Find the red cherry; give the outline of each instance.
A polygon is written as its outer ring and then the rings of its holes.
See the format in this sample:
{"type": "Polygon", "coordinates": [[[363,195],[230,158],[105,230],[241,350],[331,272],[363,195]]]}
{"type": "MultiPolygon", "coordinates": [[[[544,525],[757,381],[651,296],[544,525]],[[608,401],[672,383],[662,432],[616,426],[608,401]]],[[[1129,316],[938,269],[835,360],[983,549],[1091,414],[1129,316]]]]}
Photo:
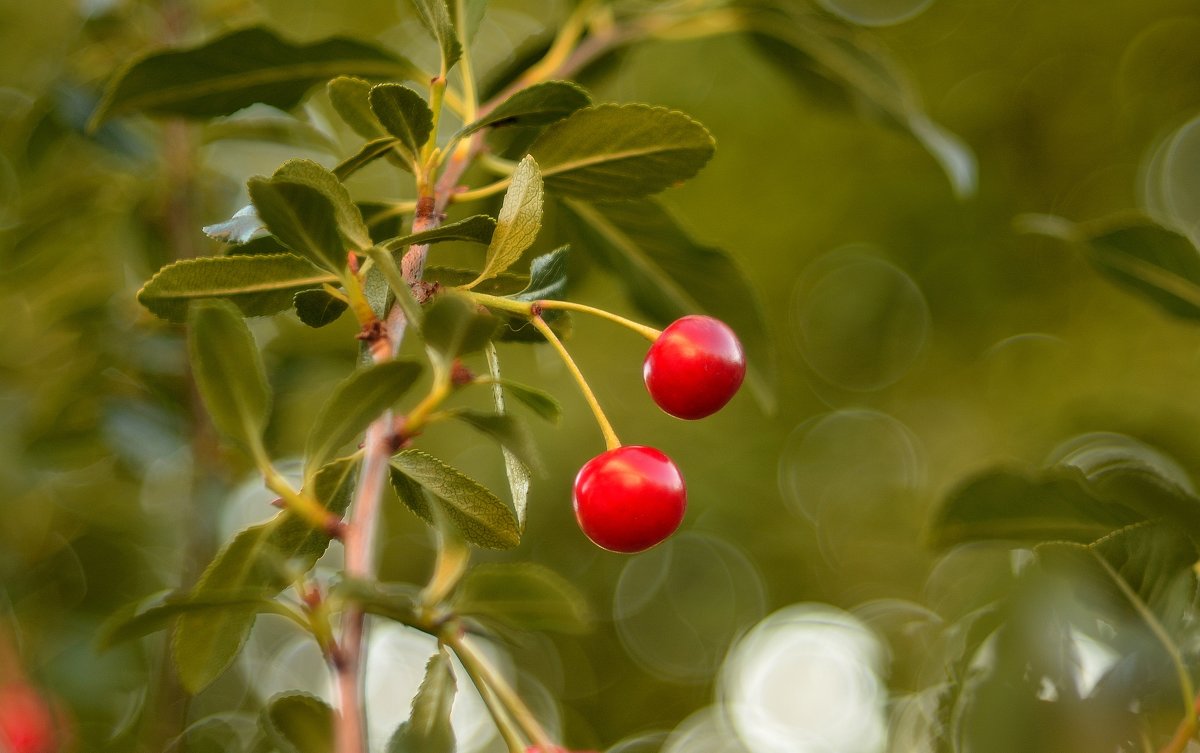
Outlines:
{"type": "Polygon", "coordinates": [[[0,749],[14,753],[49,753],[56,749],[55,733],[56,725],[54,715],[48,703],[33,689],[21,683],[14,683],[0,688],[0,749]]]}
{"type": "Polygon", "coordinates": [[[721,321],[707,316],[691,315],[679,319],[668,326],[651,346],[645,358],[643,373],[645,384],[653,400],[665,412],[676,417],[690,420],[706,417],[723,407],[737,391],[745,377],[746,365],[743,349],[734,332],[721,321]]]}
{"type": "Polygon", "coordinates": [[[683,478],[674,463],[658,449],[642,446],[622,446],[597,456],[583,466],[576,478],[573,494],[574,508],[579,525],[587,537],[600,547],[614,552],[631,553],[645,550],[663,541],[680,526],[686,507],[686,492],[683,478]]]}

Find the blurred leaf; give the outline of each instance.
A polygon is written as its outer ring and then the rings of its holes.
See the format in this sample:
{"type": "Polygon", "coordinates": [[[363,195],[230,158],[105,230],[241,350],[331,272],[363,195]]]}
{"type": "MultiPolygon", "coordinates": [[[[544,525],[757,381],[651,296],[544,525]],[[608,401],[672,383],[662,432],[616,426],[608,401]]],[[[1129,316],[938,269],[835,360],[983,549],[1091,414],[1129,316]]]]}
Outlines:
{"type": "Polygon", "coordinates": [[[206,257],[175,262],[159,270],[138,292],[137,300],[156,316],[178,322],[186,320],[190,303],[195,301],[222,297],[235,304],[244,316],[256,316],[272,314],[290,308],[295,293],[337,281],[336,277],[289,253],[269,255],[206,257]]]}
{"type": "Polygon", "coordinates": [[[972,541],[996,540],[1043,541],[1061,539],[1084,543],[1092,542],[1124,526],[1145,519],[1142,515],[1120,504],[1102,501],[1085,488],[1083,475],[1073,469],[1053,468],[1041,472],[998,469],[987,471],[970,479],[953,491],[935,514],[930,532],[934,547],[944,548],[972,541]]]}
{"type": "Polygon", "coordinates": [[[217,300],[196,301],[189,313],[189,355],[193,376],[208,413],[217,429],[254,453],[260,448],[270,406],[271,395],[258,349],[240,313],[232,304],[217,300]]]}
{"type": "Polygon", "coordinates": [[[591,99],[587,91],[577,84],[567,81],[546,81],[516,92],[485,116],[464,127],[453,136],[452,140],[463,138],[485,127],[522,126],[542,126],[561,120],[576,111],[591,104],[591,99]]]}
{"type": "MultiPolygon", "coordinates": [[[[539,389],[504,379],[499,379],[498,382],[508,394],[520,401],[544,419],[555,424],[559,422],[562,412],[561,405],[549,394],[539,389]]],[[[497,377],[493,373],[493,378],[497,377]]]]}
{"type": "Polygon", "coordinates": [[[692,177],[709,161],[715,149],[713,138],[702,125],[681,112],[638,104],[604,104],[578,110],[566,119],[550,126],[528,150],[539,166],[547,190],[553,193],[595,200],[636,198],[652,194],[692,177]]]}
{"type": "Polygon", "coordinates": [[[400,146],[406,153],[410,163],[415,162],[432,131],[433,125],[433,113],[425,99],[411,88],[398,84],[379,84],[370,89],[369,98],[371,108],[378,120],[389,133],[398,140],[400,146]]]}
{"type": "Polygon", "coordinates": [[[447,367],[453,360],[461,355],[478,351],[495,335],[499,322],[493,315],[483,312],[464,295],[446,292],[439,295],[427,311],[422,329],[426,344],[440,355],[447,367]]]}
{"type": "Polygon", "coordinates": [[[356,371],[336,386],[314,421],[306,447],[306,469],[318,469],[341,447],[352,440],[407,392],[421,372],[421,365],[415,361],[393,360],[370,366],[356,371]]]}
{"type": "Polygon", "coordinates": [[[358,152],[339,163],[332,171],[338,178],[343,180],[374,161],[392,154],[400,161],[395,163],[411,171],[410,162],[407,157],[398,151],[401,147],[400,140],[390,136],[384,136],[369,141],[362,146],[358,152]]]}
{"type": "Polygon", "coordinates": [[[736,332],[747,353],[749,384],[762,406],[770,412],[775,404],[776,371],[775,351],[758,297],[745,274],[730,256],[718,248],[701,245],[690,238],[663,207],[652,201],[594,205],[568,199],[561,214],[576,253],[588,252],[610,270],[625,289],[633,304],[659,326],[664,326],[687,314],[703,313],[722,320],[736,332]]]}
{"type": "Polygon", "coordinates": [[[197,47],[153,53],[135,61],[111,79],[89,126],[93,129],[110,117],[136,111],[158,114],[203,117],[227,115],[258,101],[285,110],[297,105],[312,86],[338,75],[357,75],[422,81],[425,77],[410,61],[370,45],[344,38],[335,37],[308,44],[295,44],[260,26],[231,32],[197,47]]]}
{"type": "Polygon", "coordinates": [[[339,272],[346,264],[346,255],[333,204],[321,191],[301,183],[255,177],[248,181],[249,194],[260,216],[272,234],[294,252],[335,273],[339,272]]]}
{"type": "Polygon", "coordinates": [[[452,414],[454,418],[463,422],[494,439],[506,450],[511,453],[525,466],[542,474],[544,470],[534,438],[526,425],[517,417],[500,413],[487,413],[466,409],[456,409],[452,414]]]}
{"type": "Polygon", "coordinates": [[[260,729],[280,753],[334,753],[334,712],[323,700],[305,693],[291,691],[273,696],[267,703],[260,716],[260,729]]]}
{"type": "Polygon", "coordinates": [[[423,26],[428,30],[438,44],[441,53],[443,73],[448,72],[462,55],[462,48],[454,22],[445,0],[409,0],[423,26]]]}
{"type": "Polygon", "coordinates": [[[283,181],[305,185],[318,191],[329,201],[333,208],[339,230],[359,251],[373,245],[369,233],[358,208],[353,201],[347,189],[336,175],[313,161],[304,159],[291,159],[279,167],[272,175],[272,181],[283,181]]]}
{"type": "Polygon", "coordinates": [[[417,606],[420,595],[420,589],[409,584],[385,584],[373,581],[366,581],[346,576],[338,581],[333,588],[332,594],[339,599],[357,604],[367,613],[387,618],[406,625],[418,625],[417,606]]]}
{"type": "Polygon", "coordinates": [[[244,244],[252,240],[260,233],[266,233],[266,227],[253,205],[247,205],[236,212],[229,220],[202,227],[203,232],[213,239],[224,242],[239,244],[244,244]]]}
{"type": "Polygon", "coordinates": [[[543,187],[538,165],[531,156],[526,156],[518,165],[513,174],[498,215],[496,228],[487,250],[484,268],[476,282],[480,282],[492,278],[505,271],[518,260],[533,243],[541,227],[543,207],[543,187]]]}
{"type": "Polygon", "coordinates": [[[253,607],[259,612],[274,612],[278,605],[273,601],[275,593],[264,588],[235,591],[205,593],[198,596],[178,591],[165,591],[155,596],[129,605],[111,616],[98,630],[96,640],[98,649],[104,650],[118,643],[136,639],[168,627],[175,618],[185,613],[253,607]]]}
{"type": "Polygon", "coordinates": [[[1187,319],[1200,319],[1200,252],[1185,236],[1148,222],[1108,231],[1090,238],[1088,260],[1104,275],[1118,284],[1151,300],[1170,314],[1187,319]]]}
{"type": "Polygon", "coordinates": [[[830,89],[820,83],[822,78],[843,89],[846,94],[874,109],[895,125],[908,131],[940,165],[960,198],[973,195],[977,187],[977,161],[971,149],[957,137],[932,121],[925,112],[914,87],[901,67],[873,36],[838,23],[801,5],[779,2],[751,2],[760,11],[750,17],[750,38],[756,49],[803,90],[827,94],[830,89]]]}
{"type": "Polygon", "coordinates": [[[567,265],[569,246],[563,246],[549,253],[534,258],[531,263],[529,283],[523,290],[507,297],[520,301],[529,302],[540,300],[550,300],[563,298],[567,284],[567,265]]]}
{"type": "MultiPolygon", "coordinates": [[[[307,522],[285,510],[266,522],[244,529],[225,545],[205,570],[191,594],[191,598],[205,598],[207,594],[256,589],[278,593],[291,584],[295,574],[310,570],[328,546],[330,538],[325,532],[312,529],[307,522]]],[[[193,695],[206,687],[229,666],[241,648],[255,620],[255,609],[180,615],[174,635],[173,651],[181,683],[193,695]]],[[[305,490],[332,513],[341,516],[349,504],[354,486],[358,464],[354,458],[344,458],[324,466],[314,477],[311,490],[305,490]]]]}
{"type": "MultiPolygon", "coordinates": [[[[436,266],[426,266],[424,278],[427,282],[436,281],[443,287],[461,287],[478,278],[478,272],[470,270],[436,266]]],[[[499,295],[510,294],[519,290],[530,282],[526,276],[509,273],[503,273],[497,277],[481,282],[472,289],[477,292],[499,295]]]]}
{"type": "Polygon", "coordinates": [[[319,328],[335,322],[348,308],[348,304],[343,300],[322,289],[314,289],[297,292],[293,298],[293,305],[300,320],[309,327],[319,328]]]}
{"type": "Polygon", "coordinates": [[[312,124],[281,111],[232,116],[211,121],[205,124],[202,131],[202,138],[205,144],[223,140],[258,141],[294,146],[300,148],[320,150],[332,155],[338,155],[338,147],[327,134],[312,124]]]}
{"type": "Polygon", "coordinates": [[[481,547],[497,549],[510,549],[520,544],[520,530],[514,511],[490,491],[458,470],[419,450],[405,450],[392,457],[392,483],[402,501],[419,516],[433,524],[433,514],[422,494],[414,493],[424,489],[441,500],[443,509],[468,541],[481,547]]]}
{"type": "Polygon", "coordinates": [[[487,215],[474,215],[466,218],[425,231],[400,237],[387,242],[386,246],[389,250],[396,251],[409,245],[451,241],[463,241],[486,244],[490,242],[496,229],[496,221],[487,215]]]}
{"type": "Polygon", "coordinates": [[[490,563],[477,565],[466,574],[454,597],[455,608],[460,614],[491,619],[512,628],[530,631],[550,631],[571,634],[583,633],[589,630],[593,618],[586,599],[575,586],[552,570],[531,562],[517,563],[490,563]]]}
{"type": "MultiPolygon", "coordinates": [[[[530,486],[530,475],[527,465],[521,461],[514,452],[502,444],[501,450],[505,465],[505,470],[519,532],[523,534],[525,529],[528,498],[530,486]]],[[[485,349],[489,372],[493,381],[492,388],[493,403],[498,414],[506,415],[506,408],[502,386],[499,357],[494,345],[489,343],[485,349]]]]}
{"type": "Polygon", "coordinates": [[[356,133],[366,139],[371,140],[389,135],[372,110],[369,99],[372,84],[364,79],[351,76],[338,76],[327,83],[327,92],[331,105],[344,122],[356,133]]]}
{"type": "Polygon", "coordinates": [[[458,30],[460,41],[465,43],[471,41],[476,34],[481,24],[486,11],[487,0],[461,0],[463,4],[464,15],[459,16],[458,2],[452,1],[447,3],[449,13],[454,26],[458,30]]]}
{"type": "Polygon", "coordinates": [[[427,664],[425,676],[413,700],[410,718],[399,727],[390,739],[386,749],[387,753],[455,753],[456,748],[455,735],[449,719],[457,687],[450,658],[444,647],[440,647],[427,664]]]}

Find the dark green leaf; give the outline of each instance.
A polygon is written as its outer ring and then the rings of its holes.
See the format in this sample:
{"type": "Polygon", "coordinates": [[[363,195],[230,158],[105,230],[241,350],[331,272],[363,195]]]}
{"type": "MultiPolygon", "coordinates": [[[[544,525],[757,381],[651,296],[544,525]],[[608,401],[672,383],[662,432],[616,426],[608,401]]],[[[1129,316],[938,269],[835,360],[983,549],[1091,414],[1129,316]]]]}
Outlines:
{"type": "Polygon", "coordinates": [[[512,628],[531,631],[551,631],[576,634],[588,631],[592,620],[591,612],[585,599],[576,587],[552,570],[536,564],[526,563],[482,564],[471,569],[460,584],[453,601],[459,614],[488,618],[512,628]]]}
{"type": "Polygon", "coordinates": [[[561,214],[577,253],[587,251],[611,271],[626,290],[633,304],[661,327],[686,314],[703,313],[722,320],[736,332],[744,346],[748,360],[749,384],[761,404],[770,411],[774,405],[776,376],[774,348],[758,298],[744,272],[727,253],[718,248],[702,245],[691,239],[663,207],[652,201],[597,205],[568,200],[561,214]]]}
{"type": "Polygon", "coordinates": [[[576,111],[591,104],[591,100],[586,90],[573,82],[563,81],[546,81],[516,92],[488,114],[465,127],[455,134],[455,139],[464,137],[486,127],[519,126],[542,126],[561,120],[576,111]]]}
{"type": "Polygon", "coordinates": [[[260,216],[272,234],[297,254],[313,261],[328,270],[336,272],[346,265],[346,251],[339,228],[333,204],[322,192],[305,184],[252,177],[248,182],[249,194],[260,216]]]}
{"type": "MultiPolygon", "coordinates": [[[[460,287],[470,283],[478,277],[478,272],[469,270],[435,266],[426,266],[424,280],[431,282],[435,281],[443,287],[460,287]]],[[[473,288],[474,291],[494,295],[502,295],[511,294],[520,290],[528,284],[528,278],[522,275],[504,273],[494,278],[481,282],[473,288]]]]}
{"type": "Polygon", "coordinates": [[[423,244],[448,241],[465,241],[485,244],[490,242],[496,229],[496,221],[487,215],[474,215],[457,221],[440,226],[434,229],[404,236],[388,241],[385,246],[390,250],[396,251],[413,244],[423,244]]]}
{"type": "Polygon", "coordinates": [[[448,72],[462,55],[462,48],[454,22],[445,0],[410,0],[422,24],[431,34],[438,45],[441,53],[443,71],[448,72]]]}
{"type": "MultiPolygon", "coordinates": [[[[417,608],[420,597],[420,588],[406,584],[384,584],[373,581],[366,581],[344,576],[333,588],[332,595],[341,600],[359,605],[367,613],[379,616],[407,625],[418,625],[417,608]]],[[[404,483],[411,483],[405,477],[400,476],[404,483]]]]}
{"type": "Polygon", "coordinates": [[[272,181],[303,184],[318,191],[332,204],[339,229],[345,238],[359,250],[365,249],[373,244],[361,214],[346,188],[335,174],[312,161],[303,159],[291,159],[280,166],[273,174],[272,181]]]}
{"type": "Polygon", "coordinates": [[[1142,515],[1122,505],[1103,501],[1085,487],[1085,478],[1076,469],[1055,468],[1039,472],[1002,469],[988,471],[969,480],[953,491],[934,517],[931,530],[932,545],[942,548],[973,541],[994,540],[1039,541],[1058,539],[1085,543],[1091,542],[1129,524],[1143,519],[1142,515]]]}
{"type": "Polygon", "coordinates": [[[713,138],[702,125],[681,112],[637,104],[620,105],[606,104],[578,110],[566,119],[550,126],[529,150],[537,161],[548,192],[594,200],[636,198],[652,194],[692,177],[708,162],[715,150],[713,138]]]}
{"type": "Polygon", "coordinates": [[[267,28],[249,28],[230,33],[194,48],[156,52],[133,62],[111,80],[89,126],[93,129],[109,117],[136,111],[197,117],[227,115],[258,101],[285,110],[297,105],[311,87],[340,74],[422,81],[424,75],[407,59],[351,39],[334,37],[309,44],[296,44],[280,38],[267,28]]]}
{"type": "Polygon", "coordinates": [[[260,717],[260,729],[280,753],[334,753],[334,712],[324,701],[304,693],[292,691],[276,695],[269,700],[260,717]]]}
{"type": "Polygon", "coordinates": [[[235,304],[244,316],[269,315],[289,308],[296,292],[318,287],[323,283],[337,281],[335,276],[316,267],[306,260],[288,253],[267,255],[208,257],[179,261],[160,269],[137,293],[137,300],[158,317],[178,322],[186,319],[190,303],[194,301],[217,298],[226,299],[235,304]]]}
{"type": "Polygon", "coordinates": [[[417,514],[428,522],[433,523],[433,515],[422,495],[414,493],[414,484],[442,501],[442,508],[468,541],[482,547],[497,549],[510,549],[520,544],[520,534],[517,520],[513,510],[490,491],[458,470],[419,450],[406,450],[392,457],[392,482],[400,498],[417,514]]]}
{"type": "Polygon", "coordinates": [[[380,84],[370,90],[369,98],[372,111],[387,131],[398,140],[400,148],[405,152],[410,162],[414,162],[431,134],[433,125],[433,114],[427,102],[415,91],[408,87],[398,84],[380,84]]]}
{"type": "MultiPolygon", "coordinates": [[[[224,255],[228,257],[245,256],[263,256],[289,253],[288,249],[273,236],[266,234],[259,237],[253,238],[244,242],[227,246],[224,255]]],[[[329,275],[331,283],[334,279],[334,275],[329,275]]],[[[267,232],[264,226],[263,233],[267,232]]]]}
{"type": "MultiPolygon", "coordinates": [[[[526,515],[530,483],[530,473],[528,467],[506,446],[502,445],[501,449],[505,464],[505,470],[519,531],[523,534],[526,523],[526,515]]],[[[499,357],[494,344],[489,343],[484,349],[491,377],[493,402],[497,413],[501,415],[507,414],[504,395],[501,385],[501,377],[499,357]]]]}
{"type": "Polygon", "coordinates": [[[348,304],[343,300],[322,289],[300,291],[293,296],[293,305],[300,320],[305,324],[314,328],[319,328],[330,324],[338,319],[348,308],[348,304]]]}
{"type": "Polygon", "coordinates": [[[449,719],[457,687],[449,655],[443,646],[431,658],[427,664],[425,676],[413,700],[410,718],[397,729],[388,743],[386,753],[455,753],[456,746],[454,732],[449,719]]]}
{"type": "Polygon", "coordinates": [[[1088,258],[1100,272],[1120,285],[1145,297],[1175,316],[1195,320],[1200,319],[1200,251],[1184,236],[1149,222],[1109,231],[1091,238],[1088,244],[1090,251],[1088,258]]]}
{"type": "Polygon", "coordinates": [[[469,425],[494,439],[505,449],[512,453],[523,465],[541,474],[544,470],[534,439],[527,426],[517,417],[500,413],[492,414],[465,409],[453,411],[453,417],[469,425]]]}
{"type": "Polygon", "coordinates": [[[508,380],[500,380],[500,384],[507,393],[528,407],[545,420],[557,424],[561,417],[562,412],[561,405],[549,394],[541,390],[508,380]]]}
{"type": "Polygon", "coordinates": [[[452,293],[442,293],[427,311],[422,329],[426,344],[440,355],[447,365],[461,355],[479,350],[494,336],[500,321],[476,305],[463,295],[452,293]]]}
{"type": "Polygon", "coordinates": [[[284,144],[301,148],[318,150],[334,155],[338,154],[337,146],[328,135],[312,124],[281,111],[275,111],[264,106],[262,111],[242,113],[206,123],[202,131],[202,138],[205,143],[220,141],[248,141],[284,144]]]}
{"type": "Polygon", "coordinates": [[[414,361],[393,360],[358,370],[338,385],[317,416],[309,435],[306,450],[306,468],[313,469],[320,468],[337,450],[360,434],[370,423],[402,397],[412,385],[421,372],[421,365],[414,361]]]}
{"type": "Polygon", "coordinates": [[[541,300],[561,299],[567,286],[567,263],[569,247],[563,246],[549,253],[534,258],[531,263],[529,283],[522,291],[509,297],[519,301],[530,302],[541,300]]]}
{"type": "Polygon", "coordinates": [[[369,95],[372,84],[365,79],[349,76],[338,76],[327,83],[327,92],[332,106],[344,122],[359,135],[366,139],[371,140],[389,135],[371,109],[369,95]]]}
{"type": "Polygon", "coordinates": [[[410,164],[403,152],[399,151],[401,147],[399,140],[390,136],[385,136],[369,141],[362,146],[358,152],[339,163],[332,171],[338,178],[343,180],[369,164],[381,158],[391,155],[396,156],[399,165],[407,169],[412,170],[410,164]]]}
{"type": "MultiPolygon", "coordinates": [[[[204,572],[191,594],[192,599],[206,598],[208,594],[254,589],[262,589],[277,594],[289,585],[297,574],[311,569],[328,546],[329,538],[325,532],[315,530],[305,521],[284,510],[268,521],[243,530],[220,551],[204,572]]],[[[255,620],[255,609],[249,608],[180,615],[174,636],[173,650],[181,682],[192,693],[200,692],[227,668],[242,646],[255,620]]],[[[306,491],[330,512],[340,516],[348,506],[353,491],[358,465],[354,458],[344,458],[321,468],[306,491]]]]}
{"type": "Polygon", "coordinates": [[[516,262],[533,243],[541,227],[543,208],[542,180],[537,163],[527,155],[518,165],[512,176],[497,218],[497,225],[487,250],[484,269],[478,278],[479,282],[495,277],[516,262]]]}
{"type": "Polygon", "coordinates": [[[98,630],[97,647],[103,650],[121,642],[135,639],[166,628],[178,616],[191,612],[218,611],[233,608],[253,608],[260,612],[275,612],[274,592],[262,589],[250,589],[240,591],[220,592],[216,591],[195,596],[185,592],[167,591],[127,606],[109,618],[98,630]]]}
{"type": "Polygon", "coordinates": [[[195,381],[211,419],[218,430],[253,452],[259,448],[270,408],[271,396],[259,351],[239,311],[231,303],[215,300],[195,302],[189,313],[189,356],[195,381]]]}

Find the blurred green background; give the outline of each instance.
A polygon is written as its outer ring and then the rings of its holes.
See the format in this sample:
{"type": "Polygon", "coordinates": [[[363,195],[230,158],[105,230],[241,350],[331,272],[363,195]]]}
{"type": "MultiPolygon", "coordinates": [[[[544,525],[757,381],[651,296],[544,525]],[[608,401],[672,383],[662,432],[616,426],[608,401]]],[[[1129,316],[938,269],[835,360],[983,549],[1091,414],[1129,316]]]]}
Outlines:
{"type": "MultiPolygon", "coordinates": [[[[931,117],[964,140],[978,160],[978,191],[960,201],[935,161],[914,139],[866,112],[804,92],[734,36],[646,44],[585,79],[599,101],[643,101],[679,108],[706,124],[718,141],[718,155],[697,179],[662,196],[695,237],[735,255],[761,294],[778,353],[778,403],[768,414],[747,390],[710,420],[684,424],[658,412],[639,383],[644,342],[601,321],[577,317],[570,346],[624,441],[661,447],[688,478],[690,509],[680,537],[633,559],[599,551],[578,532],[570,508],[570,484],[578,467],[601,449],[601,438],[567,374],[549,353],[510,344],[501,351],[509,377],[552,390],[567,408],[561,426],[535,425],[550,473],[534,483],[527,539],[517,551],[481,559],[535,559],[583,588],[599,619],[588,636],[531,636],[507,647],[524,686],[576,748],[652,749],[688,716],[714,702],[717,674],[733,641],[767,615],[791,604],[817,602],[852,611],[886,649],[880,670],[894,700],[941,682],[943,628],[1008,586],[1009,550],[978,545],[939,555],[926,545],[925,525],[936,502],[969,473],[1003,462],[1041,463],[1066,441],[1092,431],[1125,434],[1159,450],[1193,476],[1200,468],[1200,354],[1194,328],[1108,283],[1070,246],[1013,228],[1021,213],[1057,214],[1080,222],[1139,207],[1185,227],[1200,218],[1194,180],[1200,169],[1192,119],[1200,115],[1200,8],[1183,0],[828,2],[828,7],[866,21],[917,15],[870,31],[907,69],[931,117]]],[[[421,61],[431,52],[403,3],[392,0],[222,0],[154,3],[131,0],[0,0],[0,616],[18,649],[23,672],[68,708],[79,750],[161,750],[188,724],[216,713],[235,731],[262,700],[261,676],[286,685],[290,649],[261,624],[243,663],[190,703],[173,686],[161,635],[98,655],[92,644],[97,625],[117,608],[156,590],[189,584],[230,532],[269,513],[246,460],[219,445],[188,385],[182,332],[139,309],[133,293],[158,267],[177,257],[219,252],[198,228],[226,218],[245,203],[244,181],[297,154],[333,159],[271,144],[205,141],[199,128],[139,119],[116,120],[89,136],[83,127],[109,74],[133,56],[168,41],[193,44],[231,27],[264,22],[297,40],[343,33],[394,45],[421,61]]],[[[298,457],[320,399],[354,362],[353,323],[312,331],[288,314],[254,323],[278,398],[268,438],[275,458],[298,457]]],[[[532,45],[568,10],[563,2],[493,2],[475,52],[481,71],[532,45]]],[[[432,548],[425,528],[397,504],[388,509],[383,578],[418,582],[427,575],[432,548]]],[[[498,489],[505,482],[493,447],[434,431],[426,446],[498,489]]],[[[576,248],[573,298],[635,316],[619,288],[576,248]]],[[[403,196],[398,179],[380,169],[350,182],[355,192],[403,196]]],[[[329,106],[318,91],[305,108],[314,123],[332,129],[329,106]]],[[[702,735],[689,750],[732,750],[702,735]]],[[[403,719],[408,700],[398,692],[391,702],[403,719]]],[[[334,130],[347,152],[354,138],[334,130]]]]}

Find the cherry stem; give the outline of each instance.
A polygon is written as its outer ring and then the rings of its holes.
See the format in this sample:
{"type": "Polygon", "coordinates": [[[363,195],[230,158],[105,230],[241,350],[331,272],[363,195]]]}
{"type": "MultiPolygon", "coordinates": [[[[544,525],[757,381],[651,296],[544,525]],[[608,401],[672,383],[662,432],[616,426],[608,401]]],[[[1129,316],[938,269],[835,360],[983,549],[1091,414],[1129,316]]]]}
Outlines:
{"type": "Polygon", "coordinates": [[[543,751],[555,750],[555,745],[544,728],[514,690],[481,653],[475,650],[466,637],[460,634],[456,634],[443,639],[458,657],[482,695],[493,694],[507,713],[533,743],[543,751]]]}
{"type": "Polygon", "coordinates": [[[552,330],[540,316],[535,315],[530,318],[533,325],[556,350],[578,384],[585,399],[593,413],[604,437],[607,449],[612,450],[621,447],[621,443],[602,409],[589,384],[568,352],[559,339],[552,330]]]}
{"type": "Polygon", "coordinates": [[[638,333],[652,342],[656,341],[661,334],[661,330],[644,325],[602,309],[569,301],[553,300],[538,300],[531,305],[544,310],[560,310],[573,311],[590,314],[611,321],[638,333]]]}

